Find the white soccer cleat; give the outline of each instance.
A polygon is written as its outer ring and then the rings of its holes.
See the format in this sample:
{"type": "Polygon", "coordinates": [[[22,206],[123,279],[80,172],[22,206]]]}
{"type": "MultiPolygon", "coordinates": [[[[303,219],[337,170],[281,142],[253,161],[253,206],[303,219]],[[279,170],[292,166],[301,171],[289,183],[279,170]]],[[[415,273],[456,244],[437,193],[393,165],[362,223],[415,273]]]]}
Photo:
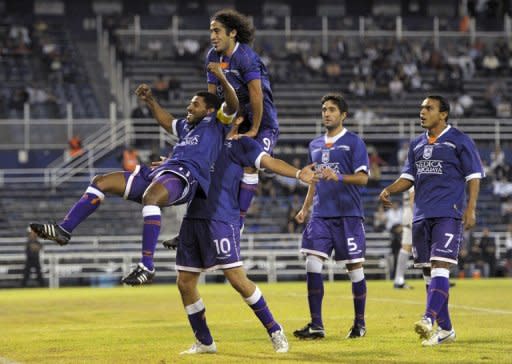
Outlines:
{"type": "Polygon", "coordinates": [[[284,353],[288,352],[289,348],[288,340],[287,339],[284,333],[284,330],[281,329],[272,333],[270,338],[274,349],[277,353],[284,353]]]}
{"type": "Polygon", "coordinates": [[[433,328],[431,319],[427,317],[423,317],[423,318],[415,323],[415,332],[419,335],[420,339],[428,339],[431,337],[433,328]]]}
{"type": "Polygon", "coordinates": [[[213,343],[209,345],[206,345],[198,341],[196,341],[189,349],[181,352],[180,355],[197,354],[212,354],[217,352],[217,350],[215,342],[211,342],[213,343]]]}
{"type": "Polygon", "coordinates": [[[455,332],[453,328],[450,330],[444,330],[440,328],[438,328],[438,329],[429,339],[422,342],[422,346],[434,346],[453,342],[456,340],[456,336],[455,332]]]}

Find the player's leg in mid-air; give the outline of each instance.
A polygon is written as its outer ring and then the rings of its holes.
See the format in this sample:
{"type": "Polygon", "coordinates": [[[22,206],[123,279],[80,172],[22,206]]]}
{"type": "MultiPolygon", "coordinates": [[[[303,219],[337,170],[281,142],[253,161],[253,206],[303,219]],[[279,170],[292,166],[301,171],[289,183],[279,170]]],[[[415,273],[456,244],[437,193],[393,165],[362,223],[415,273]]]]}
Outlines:
{"type": "Polygon", "coordinates": [[[186,173],[175,173],[171,168],[169,171],[153,178],[151,183],[143,192],[141,196],[140,190],[128,194],[132,199],[137,200],[141,199],[143,206],[142,213],[144,222],[142,236],[142,257],[135,269],[122,279],[123,283],[131,285],[140,285],[148,283],[154,278],[155,272],[153,259],[160,232],[161,224],[161,208],[163,207],[185,203],[191,199],[194,195],[197,187],[197,182],[192,178],[185,178],[186,173]]]}
{"type": "Polygon", "coordinates": [[[55,241],[60,245],[66,245],[70,240],[74,229],[97,209],[105,197],[107,193],[119,196],[123,196],[130,173],[120,171],[94,177],[91,184],[87,188],[85,192],[80,199],[71,208],[62,220],[55,224],[49,223],[44,224],[38,223],[31,223],[29,227],[41,238],[55,241]]]}

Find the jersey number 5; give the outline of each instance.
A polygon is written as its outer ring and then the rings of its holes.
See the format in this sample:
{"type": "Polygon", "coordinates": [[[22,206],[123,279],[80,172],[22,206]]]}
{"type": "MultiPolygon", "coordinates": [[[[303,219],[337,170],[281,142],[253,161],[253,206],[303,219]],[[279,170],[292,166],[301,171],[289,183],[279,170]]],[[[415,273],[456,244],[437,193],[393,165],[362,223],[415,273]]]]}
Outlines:
{"type": "Polygon", "coordinates": [[[354,251],[356,250],[358,246],[357,245],[354,241],[356,239],[352,238],[348,238],[347,241],[347,243],[349,247],[349,251],[354,251]]]}

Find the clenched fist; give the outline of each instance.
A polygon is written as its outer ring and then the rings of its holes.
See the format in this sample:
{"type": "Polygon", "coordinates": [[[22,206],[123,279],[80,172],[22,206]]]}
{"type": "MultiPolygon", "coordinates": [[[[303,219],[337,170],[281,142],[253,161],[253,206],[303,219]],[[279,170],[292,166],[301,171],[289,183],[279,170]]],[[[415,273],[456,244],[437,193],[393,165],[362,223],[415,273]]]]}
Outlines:
{"type": "Polygon", "coordinates": [[[149,102],[153,100],[153,97],[151,89],[147,84],[140,84],[135,91],[135,93],[139,99],[145,102],[149,102]]]}

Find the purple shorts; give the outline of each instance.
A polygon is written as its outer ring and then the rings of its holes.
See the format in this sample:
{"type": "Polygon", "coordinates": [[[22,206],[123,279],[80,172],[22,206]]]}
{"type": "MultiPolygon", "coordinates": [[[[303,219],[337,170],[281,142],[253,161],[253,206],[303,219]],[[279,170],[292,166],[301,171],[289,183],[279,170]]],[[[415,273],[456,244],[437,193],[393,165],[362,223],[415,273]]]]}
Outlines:
{"type": "Polygon", "coordinates": [[[240,255],[240,233],[238,224],[231,224],[217,220],[195,219],[185,218],[182,223],[179,235],[179,243],[176,256],[176,270],[194,272],[211,271],[217,269],[227,269],[243,265],[240,255]]]}
{"type": "Polygon", "coordinates": [[[273,150],[277,142],[279,134],[279,130],[277,129],[260,129],[258,134],[257,135],[254,139],[256,141],[260,144],[265,152],[271,155],[273,154],[273,150]]]}
{"type": "Polygon", "coordinates": [[[413,223],[412,230],[413,237],[412,242],[413,246],[412,248],[414,260],[414,266],[419,268],[424,267],[430,267],[430,262],[433,260],[449,262],[456,265],[459,251],[463,237],[462,221],[458,219],[444,217],[442,218],[428,218],[413,223]]]}
{"type": "Polygon", "coordinates": [[[300,251],[304,254],[311,254],[320,256],[324,258],[329,258],[334,250],[334,260],[338,262],[347,263],[352,263],[363,262],[366,248],[365,233],[362,217],[348,217],[324,218],[312,217],[308,223],[303,233],[302,246],[300,251]]]}
{"type": "Polygon", "coordinates": [[[191,201],[194,196],[198,186],[198,182],[184,166],[176,166],[178,165],[169,166],[168,169],[162,170],[157,174],[153,173],[156,171],[144,165],[137,165],[136,169],[132,172],[124,172],[126,186],[123,198],[135,202],[142,203],[143,194],[153,181],[156,178],[163,174],[170,173],[180,178],[185,182],[179,198],[169,203],[169,206],[182,204],[191,201]]]}

